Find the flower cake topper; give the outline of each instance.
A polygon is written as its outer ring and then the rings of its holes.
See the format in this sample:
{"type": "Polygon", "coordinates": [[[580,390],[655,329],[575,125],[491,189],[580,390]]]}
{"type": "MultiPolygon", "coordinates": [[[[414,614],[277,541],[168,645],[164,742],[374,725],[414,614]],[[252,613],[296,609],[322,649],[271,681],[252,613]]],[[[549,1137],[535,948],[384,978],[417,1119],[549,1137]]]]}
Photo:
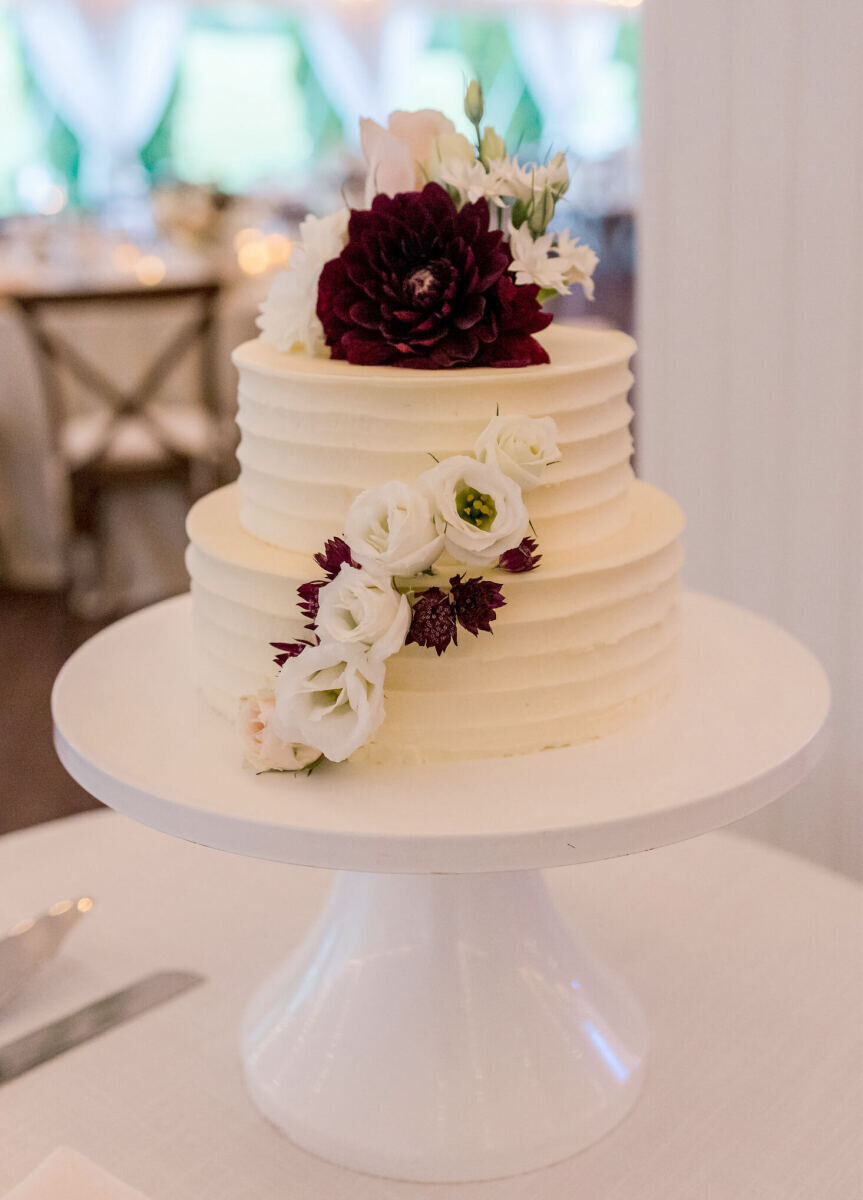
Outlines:
{"type": "Polygon", "coordinates": [[[376,196],[369,211],[353,211],[348,224],[348,242],[338,257],[325,264],[319,280],[317,314],[333,357],[364,365],[386,364],[414,368],[441,368],[461,366],[524,366],[549,360],[544,350],[530,335],[548,326],[552,317],[541,310],[536,284],[517,285],[509,272],[512,258],[501,230],[489,230],[489,204],[482,198],[459,209],[440,183],[427,183],[422,191],[376,196]]]}
{"type": "Polygon", "coordinates": [[[564,154],[557,153],[546,163],[518,163],[491,125],[483,127],[484,104],[481,87],[474,80],[468,87],[464,109],[475,130],[475,144],[456,131],[453,122],[435,110],[391,113],[386,128],[366,118],[360,122],[362,148],[368,165],[363,207],[304,219],[288,268],[276,276],[257,322],[264,338],[279,350],[329,356],[360,365],[388,365],[416,369],[479,367],[517,368],[549,362],[546,351],[533,335],[545,329],[552,319],[541,304],[579,284],[592,299],[596,253],[564,232],[550,230],[556,208],[570,185],[564,154]]]}
{"type": "Polygon", "coordinates": [[[412,483],[394,480],[358,494],[345,517],[344,537],[333,537],[314,558],[323,575],[298,587],[298,609],[305,620],[306,636],[292,642],[273,643],[279,672],[273,688],[242,701],[239,726],[246,761],[257,771],[294,771],[312,768],[323,757],[340,763],[373,738],[385,718],[385,662],[407,644],[434,651],[438,657],[458,642],[459,632],[490,633],[505,600],[503,583],[460,571],[438,579],[434,566],[444,553],[466,567],[520,573],[534,570],[541,559],[522,494],[536,486],[546,468],[560,458],[555,422],[549,418],[495,415],[477,439],[472,453],[443,459],[412,483]]]}

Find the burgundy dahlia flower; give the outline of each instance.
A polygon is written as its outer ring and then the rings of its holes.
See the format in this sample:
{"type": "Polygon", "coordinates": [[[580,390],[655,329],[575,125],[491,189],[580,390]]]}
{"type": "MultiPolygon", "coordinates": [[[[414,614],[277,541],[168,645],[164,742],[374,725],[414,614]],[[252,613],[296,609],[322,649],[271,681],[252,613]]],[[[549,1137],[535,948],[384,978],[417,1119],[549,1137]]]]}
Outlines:
{"type": "Polygon", "coordinates": [[[370,210],[354,210],[349,218],[348,243],[339,256],[325,264],[319,280],[317,312],[333,357],[362,365],[387,364],[413,368],[446,368],[470,366],[513,367],[549,362],[546,352],[531,335],[547,327],[552,317],[541,309],[536,285],[517,285],[508,271],[512,258],[502,232],[489,230],[489,203],[483,198],[458,210],[446,190],[436,183],[428,183],[422,191],[376,196],[370,210]]]}

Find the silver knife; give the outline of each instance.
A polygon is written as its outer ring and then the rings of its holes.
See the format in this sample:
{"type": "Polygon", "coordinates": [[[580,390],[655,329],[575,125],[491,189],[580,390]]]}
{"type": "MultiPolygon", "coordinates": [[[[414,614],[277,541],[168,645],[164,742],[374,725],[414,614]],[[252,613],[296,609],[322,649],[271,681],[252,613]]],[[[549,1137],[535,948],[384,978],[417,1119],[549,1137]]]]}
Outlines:
{"type": "Polygon", "coordinates": [[[154,973],[123,989],[102,998],[70,1014],[0,1047],[0,1085],[11,1081],[30,1069],[57,1056],[122,1023],[204,982],[204,977],[194,972],[170,971],[154,973]]]}

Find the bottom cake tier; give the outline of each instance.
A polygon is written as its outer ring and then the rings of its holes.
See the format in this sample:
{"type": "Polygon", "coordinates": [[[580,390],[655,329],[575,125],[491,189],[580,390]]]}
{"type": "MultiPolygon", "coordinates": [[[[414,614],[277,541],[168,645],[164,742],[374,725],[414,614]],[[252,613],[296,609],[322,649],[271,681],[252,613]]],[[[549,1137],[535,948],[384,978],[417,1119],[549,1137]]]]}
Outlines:
{"type": "MultiPolygon", "coordinates": [[[[613,536],[567,553],[546,554],[538,570],[523,574],[484,570],[483,576],[503,583],[506,603],[494,625],[494,636],[475,638],[466,633],[439,658],[433,651],[410,644],[387,661],[386,718],[374,740],[354,754],[351,761],[416,763],[522,754],[576,743],[611,733],[659,706],[674,689],[679,623],[682,511],[665,493],[638,481],[632,487],[632,516],[628,525],[613,536]]],[[[231,719],[241,698],[271,684],[277,672],[270,643],[305,637],[295,589],[316,574],[312,560],[272,547],[246,533],[239,521],[239,492],[234,484],[206,496],[189,512],[187,564],[192,582],[195,658],[199,684],[206,702],[231,719]]]]}

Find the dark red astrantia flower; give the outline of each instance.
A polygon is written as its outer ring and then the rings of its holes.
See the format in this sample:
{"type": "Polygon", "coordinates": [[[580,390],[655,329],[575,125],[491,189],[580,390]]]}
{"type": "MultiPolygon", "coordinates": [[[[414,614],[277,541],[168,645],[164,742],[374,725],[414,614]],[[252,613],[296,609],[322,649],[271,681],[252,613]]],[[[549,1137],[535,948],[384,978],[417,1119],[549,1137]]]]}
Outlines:
{"type": "Polygon", "coordinates": [[[437,587],[432,587],[425,591],[415,599],[412,608],[412,618],[405,644],[415,643],[425,648],[434,648],[439,657],[451,643],[457,644],[457,628],[455,616],[450,596],[437,587]]]}
{"type": "Polygon", "coordinates": [[[476,637],[480,631],[492,632],[491,624],[496,618],[495,609],[503,606],[505,602],[500,584],[477,577],[464,581],[460,575],[450,578],[451,591],[450,596],[456,617],[460,625],[476,637]]]}
{"type": "Polygon", "coordinates": [[[413,368],[446,368],[472,366],[516,367],[548,362],[547,353],[531,335],[547,327],[552,317],[541,309],[536,285],[517,285],[508,271],[512,256],[501,232],[489,230],[489,203],[483,198],[458,210],[446,190],[432,182],[421,191],[376,196],[369,211],[352,211],[348,229],[349,242],[339,256],[325,264],[319,281],[317,312],[334,358],[362,365],[387,364],[413,368]]]}
{"type": "Polygon", "coordinates": [[[301,612],[307,619],[308,623],[305,627],[312,630],[316,629],[316,621],[319,605],[319,590],[326,585],[327,580],[314,580],[300,585],[297,590],[299,598],[298,606],[301,612]]]}
{"type": "Polygon", "coordinates": [[[319,593],[329,580],[333,580],[339,574],[342,564],[356,568],[360,566],[352,558],[348,544],[340,536],[327,540],[323,551],[314,555],[314,561],[324,571],[326,578],[307,582],[298,587],[299,609],[309,622],[305,628],[315,631],[316,621],[319,604],[319,593]]]}
{"type": "Polygon", "coordinates": [[[499,557],[499,567],[511,573],[522,573],[534,570],[543,556],[538,553],[538,544],[533,538],[525,537],[518,546],[507,551],[499,557]]]}
{"type": "MultiPolygon", "coordinates": [[[[305,627],[314,633],[317,628],[316,622],[319,606],[319,591],[338,575],[343,563],[353,567],[359,566],[352,558],[348,544],[341,537],[335,537],[326,541],[323,551],[313,556],[316,563],[324,572],[327,578],[303,583],[297,588],[299,609],[308,622],[305,627]]],[[[299,656],[305,649],[318,643],[319,639],[315,633],[315,641],[301,639],[292,643],[269,643],[273,647],[281,652],[275,656],[275,663],[281,667],[289,659],[299,656]]]]}
{"type": "Polygon", "coordinates": [[[450,579],[450,592],[446,593],[434,586],[419,594],[412,604],[412,618],[406,642],[434,649],[439,657],[451,644],[457,644],[457,631],[459,623],[466,631],[476,636],[482,631],[491,632],[491,624],[496,618],[495,610],[505,604],[501,585],[478,577],[466,580],[457,575],[450,579]]]}
{"type": "Polygon", "coordinates": [[[356,568],[360,565],[353,560],[348,544],[341,537],[335,537],[327,540],[323,551],[314,555],[314,560],[326,574],[328,580],[333,580],[338,574],[343,564],[356,568]]]}
{"type": "Polygon", "coordinates": [[[272,647],[280,651],[274,658],[275,663],[281,667],[287,660],[298,656],[308,647],[315,644],[309,641],[302,640],[294,643],[281,643],[275,642],[269,643],[272,647]]]}

